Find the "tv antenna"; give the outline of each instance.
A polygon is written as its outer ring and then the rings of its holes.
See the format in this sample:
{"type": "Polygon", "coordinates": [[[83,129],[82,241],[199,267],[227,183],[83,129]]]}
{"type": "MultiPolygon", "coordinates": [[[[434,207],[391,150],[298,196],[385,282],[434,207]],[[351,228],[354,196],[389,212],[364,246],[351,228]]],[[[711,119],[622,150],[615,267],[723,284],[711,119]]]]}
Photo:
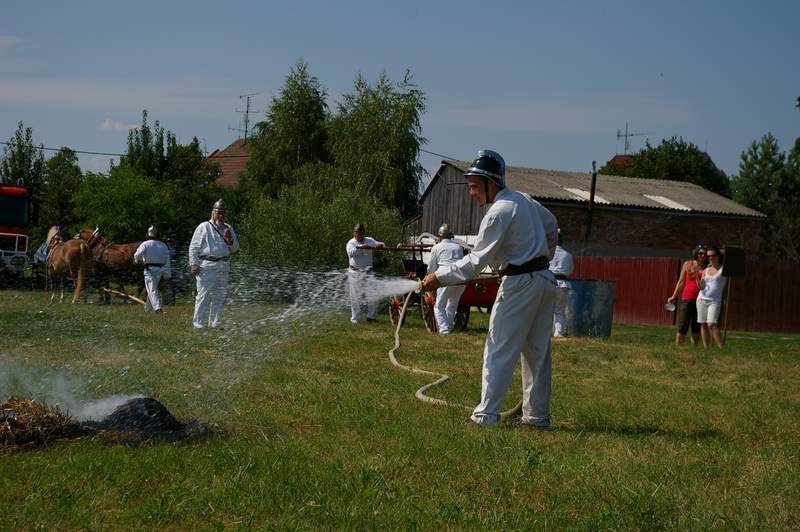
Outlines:
{"type": "Polygon", "coordinates": [[[251,101],[252,97],[260,93],[252,93],[250,94],[239,95],[239,99],[245,99],[246,103],[245,110],[236,109],[236,112],[244,114],[243,120],[244,126],[244,131],[240,128],[232,128],[228,127],[229,131],[237,131],[240,135],[244,132],[244,138],[245,144],[247,141],[250,121],[249,117],[250,113],[256,113],[261,111],[251,111],[251,101]]]}
{"type": "Polygon", "coordinates": [[[624,137],[624,154],[628,155],[627,154],[630,147],[630,137],[638,136],[642,136],[654,134],[654,132],[640,132],[636,133],[630,132],[629,134],[629,125],[626,121],[625,130],[624,134],[619,128],[617,131],[617,141],[624,137]]]}

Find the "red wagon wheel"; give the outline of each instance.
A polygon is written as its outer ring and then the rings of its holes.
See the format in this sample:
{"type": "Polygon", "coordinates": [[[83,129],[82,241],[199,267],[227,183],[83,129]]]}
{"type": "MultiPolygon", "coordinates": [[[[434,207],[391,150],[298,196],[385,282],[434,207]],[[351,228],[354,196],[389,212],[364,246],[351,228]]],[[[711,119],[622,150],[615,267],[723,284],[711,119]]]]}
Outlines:
{"type": "MultiPolygon", "coordinates": [[[[390,320],[393,325],[397,326],[403,306],[404,300],[402,297],[395,296],[391,296],[389,300],[389,316],[390,320]]],[[[405,315],[403,321],[405,323],[405,315]]]]}
{"type": "Polygon", "coordinates": [[[421,299],[420,304],[422,317],[427,330],[432,333],[438,333],[438,326],[436,321],[434,312],[435,296],[435,292],[425,292],[420,295],[421,299]]]}

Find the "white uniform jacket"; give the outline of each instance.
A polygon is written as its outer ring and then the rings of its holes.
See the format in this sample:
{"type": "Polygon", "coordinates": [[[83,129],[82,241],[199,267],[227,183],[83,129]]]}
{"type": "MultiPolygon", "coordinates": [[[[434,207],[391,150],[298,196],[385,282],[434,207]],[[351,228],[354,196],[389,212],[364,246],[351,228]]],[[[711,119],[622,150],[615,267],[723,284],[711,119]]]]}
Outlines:
{"type": "Polygon", "coordinates": [[[449,239],[443,239],[431,248],[428,264],[427,273],[435,272],[441,266],[447,265],[456,262],[464,257],[464,252],[462,247],[458,244],[449,239]]]}
{"type": "Polygon", "coordinates": [[[554,255],[550,263],[549,269],[556,275],[558,275],[567,277],[571,275],[573,271],[573,259],[570,253],[560,246],[556,246],[554,255]]]}
{"type": "Polygon", "coordinates": [[[166,245],[161,240],[151,239],[141,243],[134,254],[134,260],[138,263],[143,263],[146,269],[158,268],[163,278],[169,279],[171,276],[171,269],[169,251],[166,245]]]}
{"type": "Polygon", "coordinates": [[[552,213],[528,195],[505,187],[497,193],[493,203],[481,222],[476,244],[472,251],[461,260],[441,268],[437,273],[437,278],[444,285],[467,281],[473,278],[488,265],[496,272],[505,268],[510,264],[521,265],[540,256],[551,257],[557,238],[557,220],[552,213]],[[553,250],[549,248],[548,241],[553,243],[553,250]]]}
{"type": "Polygon", "coordinates": [[[373,253],[371,249],[358,249],[358,246],[366,246],[376,247],[384,244],[370,237],[365,237],[361,243],[354,238],[350,239],[346,245],[346,250],[350,268],[361,271],[367,271],[372,269],[373,265],[373,253]]]}
{"type": "MultiPolygon", "coordinates": [[[[209,257],[219,259],[227,258],[239,249],[238,237],[232,227],[226,222],[216,226],[209,220],[198,225],[193,235],[189,248],[189,266],[198,266],[202,269],[218,267],[222,264],[228,265],[227,260],[210,260],[209,257]],[[223,236],[226,228],[230,231],[234,241],[229,245],[225,240],[223,236]]],[[[222,269],[228,269],[224,265],[222,269]]]]}

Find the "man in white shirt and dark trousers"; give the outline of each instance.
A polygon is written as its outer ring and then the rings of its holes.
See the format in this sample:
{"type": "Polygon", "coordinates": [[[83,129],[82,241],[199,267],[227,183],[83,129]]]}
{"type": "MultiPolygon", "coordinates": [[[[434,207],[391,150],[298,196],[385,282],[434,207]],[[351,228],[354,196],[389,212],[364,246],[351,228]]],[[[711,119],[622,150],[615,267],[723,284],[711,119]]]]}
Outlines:
{"type": "Polygon", "coordinates": [[[134,263],[144,264],[144,280],[147,293],[147,298],[144,308],[145,312],[152,310],[157,313],[163,312],[159,292],[159,284],[162,278],[166,280],[171,279],[171,267],[168,247],[161,241],[157,228],[153,225],[148,228],[147,235],[147,240],[141,243],[134,253],[134,263]]]}
{"type": "Polygon", "coordinates": [[[567,320],[566,315],[566,310],[570,286],[567,278],[573,273],[573,259],[570,253],[561,247],[562,241],[561,232],[559,228],[558,233],[558,244],[555,249],[553,257],[550,263],[550,270],[555,276],[558,287],[554,312],[553,327],[553,337],[561,337],[565,336],[567,332],[566,327],[567,320]]]}
{"type": "Polygon", "coordinates": [[[377,305],[375,300],[368,297],[368,284],[372,275],[373,261],[373,254],[372,249],[384,247],[384,243],[365,236],[365,227],[359,222],[354,228],[354,237],[347,242],[346,249],[349,264],[348,271],[348,278],[351,308],[351,323],[358,324],[361,319],[362,308],[366,303],[367,311],[367,321],[375,321],[377,317],[377,305]]]}
{"type": "Polygon", "coordinates": [[[198,225],[193,235],[189,248],[189,262],[192,274],[196,280],[197,292],[193,320],[193,328],[200,329],[209,326],[213,328],[219,327],[227,293],[228,279],[230,267],[230,255],[239,250],[239,241],[233,228],[225,222],[227,207],[223,200],[219,199],[213,206],[210,220],[198,225]]]}
{"type": "Polygon", "coordinates": [[[501,405],[512,379],[515,365],[522,354],[522,383],[523,393],[522,422],[542,429],[550,426],[551,366],[550,345],[554,302],[557,288],[553,274],[547,269],[557,240],[557,221],[551,213],[528,195],[507,188],[505,181],[505,162],[499,154],[490,150],[481,150],[464,175],[468,181],[469,193],[480,205],[492,204],[481,222],[475,246],[464,258],[427,275],[423,281],[422,289],[429,291],[442,286],[464,282],[478,275],[487,265],[500,272],[502,279],[492,311],[485,345],[480,403],[476,406],[470,419],[479,425],[490,426],[499,422],[501,405]]]}
{"type": "MultiPolygon", "coordinates": [[[[444,286],[437,289],[434,312],[439,334],[444,335],[453,331],[455,317],[460,299],[465,289],[465,285],[444,286]]],[[[431,248],[428,264],[427,273],[436,272],[439,267],[451,264],[463,258],[464,254],[463,249],[460,245],[451,240],[454,236],[447,224],[443,224],[438,231],[439,242],[431,248]]]]}

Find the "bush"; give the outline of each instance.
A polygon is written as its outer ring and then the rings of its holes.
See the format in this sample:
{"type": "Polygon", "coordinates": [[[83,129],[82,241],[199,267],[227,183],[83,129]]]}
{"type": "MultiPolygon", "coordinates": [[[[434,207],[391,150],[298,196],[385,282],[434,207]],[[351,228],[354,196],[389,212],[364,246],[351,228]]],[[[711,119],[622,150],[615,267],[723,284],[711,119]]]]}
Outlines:
{"type": "MultiPolygon", "coordinates": [[[[291,187],[284,188],[277,198],[262,197],[255,201],[245,217],[240,233],[243,254],[248,258],[266,265],[296,268],[347,267],[345,248],[346,242],[352,237],[354,224],[360,222],[366,225],[368,235],[392,247],[402,240],[402,226],[400,214],[397,209],[386,207],[373,198],[366,198],[349,189],[324,190],[312,179],[291,187]]],[[[375,253],[376,270],[398,273],[400,260],[389,253],[375,253]]]]}

